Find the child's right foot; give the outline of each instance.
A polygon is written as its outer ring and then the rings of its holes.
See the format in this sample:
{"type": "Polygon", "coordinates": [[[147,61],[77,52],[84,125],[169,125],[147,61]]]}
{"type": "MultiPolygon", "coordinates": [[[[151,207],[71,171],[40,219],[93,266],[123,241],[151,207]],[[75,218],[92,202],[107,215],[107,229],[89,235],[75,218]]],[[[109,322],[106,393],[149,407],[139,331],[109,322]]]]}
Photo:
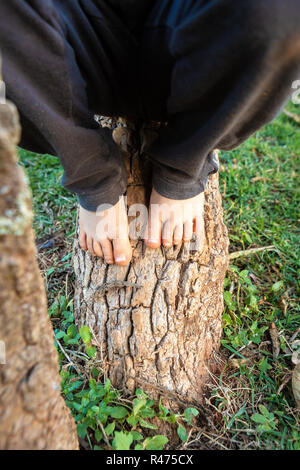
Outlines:
{"type": "Polygon", "coordinates": [[[132,256],[132,251],[128,235],[128,220],[123,196],[116,205],[101,212],[91,212],[86,210],[80,206],[79,213],[79,226],[80,230],[79,237],[79,243],[82,249],[89,252],[93,255],[103,257],[108,264],[128,265],[132,256]],[[106,222],[103,223],[104,217],[106,222]]]}

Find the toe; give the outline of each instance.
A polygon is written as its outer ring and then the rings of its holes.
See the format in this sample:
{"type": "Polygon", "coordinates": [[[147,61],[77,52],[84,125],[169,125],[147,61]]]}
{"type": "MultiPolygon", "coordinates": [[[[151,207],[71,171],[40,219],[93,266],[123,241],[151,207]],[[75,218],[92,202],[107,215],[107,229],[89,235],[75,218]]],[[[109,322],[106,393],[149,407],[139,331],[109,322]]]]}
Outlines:
{"type": "Polygon", "coordinates": [[[204,220],[203,216],[196,216],[194,222],[194,232],[197,238],[196,237],[197,243],[197,249],[199,250],[203,247],[204,243],[205,231],[204,224],[204,220]]]}
{"type": "Polygon", "coordinates": [[[82,250],[87,251],[88,247],[87,246],[86,233],[82,230],[80,230],[79,237],[79,244],[82,250]]]}
{"type": "Polygon", "coordinates": [[[93,247],[93,238],[89,236],[87,236],[87,246],[88,250],[91,254],[95,256],[96,254],[93,247]]]}
{"type": "Polygon", "coordinates": [[[95,240],[93,242],[93,249],[95,253],[98,257],[103,258],[103,253],[100,243],[95,240]]]}
{"type": "Polygon", "coordinates": [[[101,240],[101,246],[104,257],[105,260],[107,264],[112,264],[114,263],[113,250],[112,244],[110,240],[108,239],[103,239],[105,240],[101,240]]]}
{"type": "Polygon", "coordinates": [[[162,224],[158,216],[152,215],[153,216],[149,215],[148,223],[146,231],[146,235],[145,242],[146,246],[152,248],[158,248],[161,244],[161,234],[162,224]]]}
{"type": "Polygon", "coordinates": [[[163,246],[167,248],[173,245],[173,241],[174,225],[169,218],[163,225],[162,230],[161,237],[163,246]]]}
{"type": "Polygon", "coordinates": [[[177,245],[182,242],[183,236],[183,224],[181,223],[182,224],[178,224],[175,226],[173,238],[174,244],[177,245]]]}
{"type": "Polygon", "coordinates": [[[147,247],[152,248],[158,248],[161,244],[161,237],[159,233],[155,234],[156,233],[152,233],[145,239],[145,243],[147,247]]]}
{"type": "Polygon", "coordinates": [[[125,266],[129,264],[131,260],[132,256],[132,251],[128,238],[126,239],[117,239],[113,240],[113,251],[115,263],[119,265],[125,266]]]}
{"type": "Polygon", "coordinates": [[[196,216],[194,222],[194,232],[198,238],[203,238],[204,234],[204,220],[203,216],[196,216]]]}
{"type": "Polygon", "coordinates": [[[192,237],[193,233],[193,223],[191,221],[187,221],[184,223],[183,232],[183,240],[186,241],[190,241],[192,237]]]}

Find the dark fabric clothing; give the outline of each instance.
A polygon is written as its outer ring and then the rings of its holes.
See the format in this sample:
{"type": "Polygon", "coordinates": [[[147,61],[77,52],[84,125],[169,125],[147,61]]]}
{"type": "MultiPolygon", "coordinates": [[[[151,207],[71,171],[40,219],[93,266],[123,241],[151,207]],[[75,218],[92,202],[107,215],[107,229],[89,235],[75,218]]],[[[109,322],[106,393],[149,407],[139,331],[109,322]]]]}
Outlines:
{"type": "Polygon", "coordinates": [[[126,172],[121,154],[108,129],[100,129],[94,118],[95,113],[110,116],[124,116],[146,120],[169,121],[148,152],[153,165],[153,185],[161,195],[175,199],[190,198],[203,191],[208,175],[218,169],[212,153],[215,148],[228,150],[238,146],[254,132],[275,117],[292,92],[291,83],[300,77],[300,0],[163,0],[0,0],[0,48],[3,58],[3,73],[8,96],[19,108],[23,130],[21,146],[37,152],[58,155],[64,168],[63,185],[77,194],[81,205],[88,210],[95,210],[100,203],[115,203],[126,190],[126,172]]]}

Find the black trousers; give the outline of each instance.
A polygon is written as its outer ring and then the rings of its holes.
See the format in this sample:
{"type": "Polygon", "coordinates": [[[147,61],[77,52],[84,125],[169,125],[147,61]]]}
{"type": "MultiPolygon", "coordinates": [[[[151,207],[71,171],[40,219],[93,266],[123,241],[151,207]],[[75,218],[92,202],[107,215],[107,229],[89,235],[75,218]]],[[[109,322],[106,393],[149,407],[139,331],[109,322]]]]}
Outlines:
{"type": "Polygon", "coordinates": [[[231,149],[239,145],[259,128],[274,118],[293,91],[292,82],[300,78],[300,0],[8,0],[0,2],[0,48],[3,60],[3,74],[8,96],[19,108],[23,130],[21,146],[33,151],[58,155],[64,169],[63,185],[77,194],[81,205],[89,210],[95,210],[100,203],[115,203],[126,190],[126,174],[121,154],[108,129],[100,129],[94,118],[94,114],[134,117],[149,120],[169,121],[149,152],[153,167],[153,185],[162,195],[175,199],[190,198],[203,191],[208,175],[217,170],[212,151],[216,148],[231,149]]]}

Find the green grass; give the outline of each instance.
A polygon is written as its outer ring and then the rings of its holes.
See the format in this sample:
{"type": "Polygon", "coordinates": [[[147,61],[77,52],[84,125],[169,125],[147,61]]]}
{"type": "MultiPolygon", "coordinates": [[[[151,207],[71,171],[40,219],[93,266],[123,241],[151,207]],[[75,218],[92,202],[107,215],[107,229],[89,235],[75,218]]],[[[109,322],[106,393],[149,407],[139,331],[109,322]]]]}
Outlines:
{"type": "Polygon", "coordinates": [[[34,226],[36,236],[41,239],[46,238],[58,230],[63,229],[67,237],[74,235],[75,231],[74,225],[76,214],[76,197],[71,193],[67,191],[59,184],[63,173],[62,168],[59,162],[58,158],[48,155],[39,155],[20,149],[19,151],[20,161],[25,168],[30,181],[30,186],[33,194],[34,226]]]}
{"type": "MultiPolygon", "coordinates": [[[[161,437],[149,443],[141,425],[138,432],[127,419],[134,415],[134,400],[144,400],[137,416],[143,419],[154,414],[164,420],[164,412],[179,430],[187,448],[238,449],[300,449],[299,416],[296,411],[291,388],[291,373],[294,367],[290,357],[299,345],[299,335],[293,338],[300,325],[299,288],[299,190],[298,177],[300,149],[300,124],[283,113],[275,121],[257,133],[238,149],[221,155],[220,186],[224,204],[224,218],[229,230],[232,252],[273,245],[274,249],[232,259],[225,283],[224,331],[220,363],[221,373],[211,378],[206,395],[206,408],[213,417],[209,428],[194,426],[187,441],[182,429],[186,424],[184,415],[176,416],[168,413],[151,401],[151,397],[135,396],[128,402],[101,377],[100,382],[98,364],[75,328],[72,311],[72,272],[70,261],[76,214],[76,199],[59,186],[62,171],[56,158],[49,156],[40,156],[20,150],[20,158],[27,171],[33,193],[35,215],[34,226],[38,242],[52,238],[53,244],[39,253],[40,265],[46,280],[50,313],[57,338],[65,348],[72,348],[86,367],[84,372],[68,368],[63,354],[59,348],[63,382],[63,392],[79,426],[79,432],[86,445],[93,448],[123,445],[160,446],[165,442],[161,437]],[[274,358],[270,330],[272,322],[277,330],[280,349],[278,355],[274,358]],[[125,407],[127,415],[116,419],[112,407],[125,407]],[[107,406],[101,426],[96,422],[100,415],[97,406],[107,406]],[[102,426],[109,426],[106,441],[103,436],[102,426]],[[95,391],[95,374],[99,389],[95,391]],[[89,429],[86,433],[85,425],[89,422],[89,429]]],[[[288,110],[300,116],[300,107],[290,104],[288,110]]]]}
{"type": "MultiPolygon", "coordinates": [[[[249,392],[233,391],[228,398],[222,394],[222,382],[213,392],[216,397],[217,408],[222,411],[230,399],[235,406],[233,411],[239,414],[234,418],[224,416],[226,430],[238,441],[245,431],[255,447],[270,449],[300,449],[299,418],[295,412],[290,380],[280,392],[280,387],[289,377],[292,369],[291,354],[300,344],[290,340],[300,324],[299,289],[299,183],[300,125],[282,113],[274,122],[263,129],[236,150],[222,154],[221,190],[224,200],[224,218],[230,233],[231,251],[245,250],[254,247],[274,246],[275,250],[258,253],[252,256],[233,260],[225,282],[225,301],[223,346],[231,351],[237,351],[231,355],[237,359],[244,356],[233,372],[227,364],[226,383],[238,383],[250,388],[249,392]],[[278,357],[273,358],[269,327],[273,321],[279,333],[280,349],[278,357]],[[257,412],[263,417],[257,419],[257,412]]],[[[300,114],[299,107],[289,105],[289,111],[300,114]]]]}

